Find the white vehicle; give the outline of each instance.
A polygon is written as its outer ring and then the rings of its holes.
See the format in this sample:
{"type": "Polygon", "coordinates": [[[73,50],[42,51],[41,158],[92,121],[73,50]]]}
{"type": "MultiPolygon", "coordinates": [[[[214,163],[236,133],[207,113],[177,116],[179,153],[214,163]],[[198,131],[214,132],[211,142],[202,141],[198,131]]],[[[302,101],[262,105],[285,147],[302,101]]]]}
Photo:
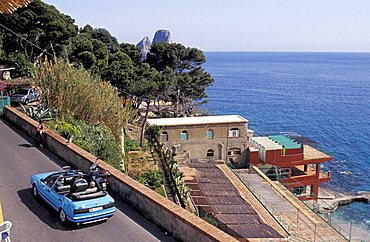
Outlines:
{"type": "Polygon", "coordinates": [[[18,103],[27,104],[31,102],[36,101],[40,99],[40,94],[36,92],[37,91],[33,88],[29,88],[27,89],[21,89],[19,90],[14,94],[10,96],[12,102],[18,103]]]}

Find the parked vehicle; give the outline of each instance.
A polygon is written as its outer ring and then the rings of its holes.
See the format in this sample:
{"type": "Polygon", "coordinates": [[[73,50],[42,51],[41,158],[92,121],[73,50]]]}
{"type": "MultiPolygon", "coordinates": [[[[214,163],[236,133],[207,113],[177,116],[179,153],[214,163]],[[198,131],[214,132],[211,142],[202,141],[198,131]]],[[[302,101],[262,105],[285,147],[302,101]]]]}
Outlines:
{"type": "Polygon", "coordinates": [[[59,220],[63,223],[69,221],[78,225],[82,223],[89,223],[109,219],[107,218],[112,217],[115,211],[115,206],[114,199],[104,190],[98,185],[99,180],[94,179],[77,170],[71,170],[67,167],[64,171],[60,171],[37,174],[33,175],[30,180],[32,187],[32,193],[34,197],[39,197],[43,199],[55,210],[59,213],[59,220]]]}
{"type": "Polygon", "coordinates": [[[12,102],[18,103],[27,104],[31,102],[36,101],[40,99],[40,94],[33,88],[30,88],[26,89],[21,89],[16,92],[16,93],[11,95],[10,97],[12,102]]]}

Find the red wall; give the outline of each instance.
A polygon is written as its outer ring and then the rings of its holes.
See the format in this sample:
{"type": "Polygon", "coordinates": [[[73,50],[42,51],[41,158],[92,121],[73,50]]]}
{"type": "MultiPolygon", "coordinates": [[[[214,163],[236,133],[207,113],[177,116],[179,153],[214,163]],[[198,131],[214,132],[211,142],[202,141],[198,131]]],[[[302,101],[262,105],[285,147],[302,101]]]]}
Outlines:
{"type": "Polygon", "coordinates": [[[258,165],[259,161],[259,155],[258,151],[256,151],[250,152],[249,150],[249,162],[254,165],[258,165]]]}
{"type": "Polygon", "coordinates": [[[285,150],[285,155],[301,154],[303,154],[303,146],[302,148],[288,149],[285,150]]]}

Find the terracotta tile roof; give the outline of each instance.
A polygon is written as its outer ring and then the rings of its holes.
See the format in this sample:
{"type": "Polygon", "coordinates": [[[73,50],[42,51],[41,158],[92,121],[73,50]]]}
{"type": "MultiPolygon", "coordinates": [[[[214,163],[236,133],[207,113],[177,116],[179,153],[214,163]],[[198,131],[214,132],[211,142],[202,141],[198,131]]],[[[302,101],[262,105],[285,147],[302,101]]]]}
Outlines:
{"type": "Polygon", "coordinates": [[[0,3],[0,13],[5,13],[9,14],[13,12],[17,9],[21,7],[25,6],[33,1],[31,0],[1,0],[0,3]]]}

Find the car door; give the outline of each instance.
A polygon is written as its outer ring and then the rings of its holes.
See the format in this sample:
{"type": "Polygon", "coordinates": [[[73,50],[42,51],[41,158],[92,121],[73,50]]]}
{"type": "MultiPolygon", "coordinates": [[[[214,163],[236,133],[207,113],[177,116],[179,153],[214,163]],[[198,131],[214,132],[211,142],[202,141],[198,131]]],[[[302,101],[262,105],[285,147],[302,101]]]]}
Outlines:
{"type": "Polygon", "coordinates": [[[33,101],[34,99],[35,101],[35,94],[34,89],[30,89],[30,96],[29,100],[33,101]]]}
{"type": "Polygon", "coordinates": [[[56,182],[58,177],[56,176],[51,176],[41,182],[40,181],[39,191],[42,195],[47,203],[53,207],[55,209],[57,209],[52,199],[51,198],[51,190],[53,186],[56,182]]]}
{"type": "Polygon", "coordinates": [[[32,94],[31,89],[28,89],[27,95],[26,97],[30,102],[32,99],[32,94]]]}
{"type": "Polygon", "coordinates": [[[58,182],[58,178],[54,183],[50,190],[50,194],[49,192],[51,202],[52,202],[55,209],[59,209],[61,207],[62,203],[63,197],[62,198],[63,195],[58,194],[55,190],[56,187],[58,182]]]}

